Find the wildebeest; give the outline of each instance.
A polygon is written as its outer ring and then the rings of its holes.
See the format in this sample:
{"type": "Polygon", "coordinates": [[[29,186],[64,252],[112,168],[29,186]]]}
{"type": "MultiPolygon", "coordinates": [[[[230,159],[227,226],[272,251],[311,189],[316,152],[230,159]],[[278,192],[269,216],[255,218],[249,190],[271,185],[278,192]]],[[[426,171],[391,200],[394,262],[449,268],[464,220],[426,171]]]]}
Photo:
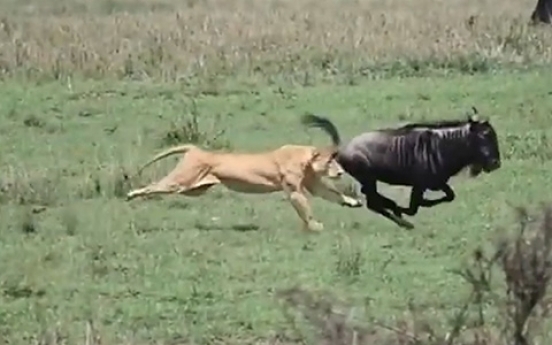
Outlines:
{"type": "MultiPolygon", "coordinates": [[[[469,168],[470,176],[475,177],[483,171],[489,173],[501,167],[500,152],[495,129],[487,119],[479,119],[476,108],[472,107],[474,114],[464,119],[411,123],[399,127],[379,129],[363,133],[353,138],[344,145],[340,145],[336,159],[347,173],[360,183],[361,193],[365,195],[368,208],[386,217],[402,227],[412,229],[414,225],[402,218],[402,214],[414,216],[420,207],[432,207],[441,203],[454,201],[456,195],[448,183],[449,179],[465,168],[469,168]],[[412,186],[408,209],[401,207],[394,201],[377,192],[377,180],[391,185],[412,186]],[[446,194],[441,198],[433,200],[424,199],[425,190],[442,191],[446,194]]],[[[327,118],[311,114],[302,116],[301,121],[304,126],[321,128],[331,136],[335,142],[341,142],[339,132],[332,122],[327,118]]]]}

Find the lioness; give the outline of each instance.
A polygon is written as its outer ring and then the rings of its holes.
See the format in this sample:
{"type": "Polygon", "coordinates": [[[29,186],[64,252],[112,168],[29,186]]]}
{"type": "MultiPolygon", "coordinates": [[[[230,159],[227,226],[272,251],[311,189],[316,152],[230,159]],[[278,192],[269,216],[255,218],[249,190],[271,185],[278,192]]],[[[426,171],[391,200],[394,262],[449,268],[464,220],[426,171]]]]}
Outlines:
{"type": "Polygon", "coordinates": [[[331,182],[322,180],[323,176],[335,179],[340,178],[344,171],[335,160],[336,148],[332,146],[320,149],[313,146],[285,145],[271,151],[256,153],[231,153],[206,151],[192,144],[187,144],[170,148],[154,157],[138,170],[138,174],[149,165],[165,157],[179,153],[186,153],[174,169],[162,179],[143,188],[130,191],[127,195],[127,200],[142,196],[171,193],[192,196],[202,195],[210,188],[221,183],[228,189],[243,193],[270,193],[280,191],[285,192],[292,205],[301,219],[304,230],[319,231],[323,230],[323,224],[314,219],[306,194],[309,192],[326,200],[350,207],[360,207],[362,202],[339,192],[331,182]]]}

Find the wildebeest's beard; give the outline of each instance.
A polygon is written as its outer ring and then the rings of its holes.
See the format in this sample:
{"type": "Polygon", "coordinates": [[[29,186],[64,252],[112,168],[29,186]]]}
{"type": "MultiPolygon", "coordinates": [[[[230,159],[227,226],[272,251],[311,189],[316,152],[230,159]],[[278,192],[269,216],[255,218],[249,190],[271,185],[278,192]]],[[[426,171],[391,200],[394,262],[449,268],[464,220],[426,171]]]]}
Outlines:
{"type": "Polygon", "coordinates": [[[500,159],[486,159],[481,163],[477,162],[469,165],[469,173],[470,177],[476,177],[483,172],[489,173],[499,168],[500,166],[500,159]]]}
{"type": "Polygon", "coordinates": [[[483,171],[483,167],[479,164],[474,163],[469,166],[469,176],[472,177],[476,177],[483,171]]]}
{"type": "Polygon", "coordinates": [[[478,176],[482,171],[489,173],[501,167],[501,162],[498,144],[494,130],[491,128],[487,133],[484,140],[476,140],[474,150],[476,153],[476,158],[474,163],[470,167],[470,176],[478,176]]]}

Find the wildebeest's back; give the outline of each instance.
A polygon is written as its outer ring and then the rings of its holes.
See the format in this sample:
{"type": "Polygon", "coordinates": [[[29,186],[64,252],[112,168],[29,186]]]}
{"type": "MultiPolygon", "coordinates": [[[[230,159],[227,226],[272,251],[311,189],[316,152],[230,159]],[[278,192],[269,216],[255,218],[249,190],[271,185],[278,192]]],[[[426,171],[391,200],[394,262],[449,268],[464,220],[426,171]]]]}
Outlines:
{"type": "Polygon", "coordinates": [[[340,164],[350,171],[357,170],[365,178],[376,178],[383,182],[394,185],[410,185],[416,181],[421,174],[427,176],[427,169],[431,158],[427,154],[429,150],[427,146],[431,145],[430,134],[423,131],[407,131],[398,135],[391,130],[381,130],[364,133],[352,139],[340,152],[340,164]]]}

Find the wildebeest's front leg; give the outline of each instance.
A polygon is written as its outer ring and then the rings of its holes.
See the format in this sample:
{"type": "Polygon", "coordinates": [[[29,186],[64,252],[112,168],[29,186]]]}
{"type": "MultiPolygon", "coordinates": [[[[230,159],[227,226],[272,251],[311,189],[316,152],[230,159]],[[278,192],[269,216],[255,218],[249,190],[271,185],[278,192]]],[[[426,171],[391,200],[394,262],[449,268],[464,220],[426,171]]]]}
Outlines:
{"type": "Polygon", "coordinates": [[[433,200],[429,200],[422,197],[420,206],[425,207],[432,207],[439,204],[447,202],[452,202],[455,198],[455,194],[451,187],[447,184],[444,184],[441,188],[431,189],[435,191],[439,190],[445,193],[445,196],[442,197],[438,199],[433,200]]]}
{"type": "Polygon", "coordinates": [[[414,225],[402,218],[402,210],[394,201],[378,193],[376,183],[377,182],[373,181],[371,182],[366,182],[362,184],[361,192],[365,195],[367,208],[391,220],[401,227],[409,229],[414,228],[414,225]]]}
{"type": "Polygon", "coordinates": [[[419,187],[413,186],[411,190],[409,205],[409,207],[403,209],[403,213],[409,216],[413,216],[418,213],[419,208],[423,202],[423,196],[425,189],[419,187]]]}
{"type": "Polygon", "coordinates": [[[420,207],[424,207],[429,208],[445,202],[452,202],[455,198],[455,194],[451,187],[447,184],[445,184],[440,188],[431,190],[441,190],[446,194],[442,198],[431,200],[425,199],[423,195],[426,189],[419,187],[413,187],[411,193],[410,199],[409,208],[403,209],[403,213],[411,216],[415,215],[418,211],[420,207]]]}

